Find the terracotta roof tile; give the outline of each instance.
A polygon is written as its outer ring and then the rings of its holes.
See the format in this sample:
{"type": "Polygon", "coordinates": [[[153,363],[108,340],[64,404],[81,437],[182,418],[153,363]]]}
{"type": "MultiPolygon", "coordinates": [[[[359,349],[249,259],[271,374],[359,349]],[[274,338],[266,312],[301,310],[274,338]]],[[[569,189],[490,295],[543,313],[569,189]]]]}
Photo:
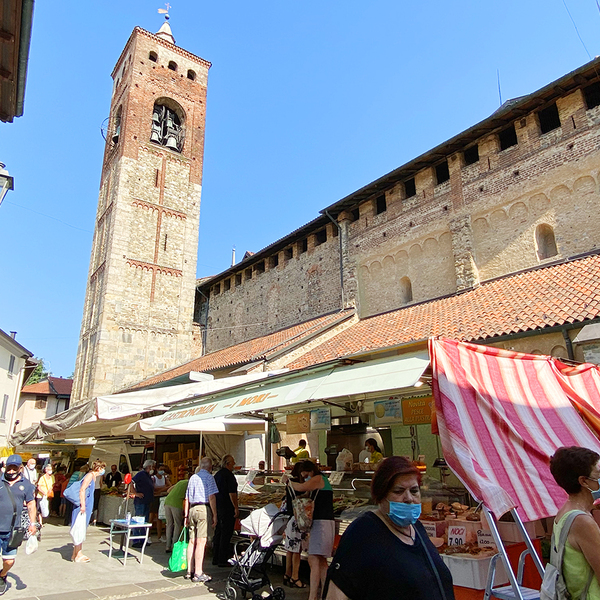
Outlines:
{"type": "Polygon", "coordinates": [[[28,394],[47,395],[70,395],[72,390],[73,380],[55,377],[52,376],[47,379],[34,384],[22,387],[22,393],[28,394]]]}
{"type": "Polygon", "coordinates": [[[485,282],[475,289],[448,297],[422,303],[363,319],[288,365],[292,369],[301,368],[342,357],[419,340],[438,335],[466,341],[484,340],[503,335],[588,320],[600,317],[600,255],[596,254],[568,262],[524,272],[485,282]]]}
{"type": "Polygon", "coordinates": [[[260,337],[202,356],[180,366],[150,378],[127,389],[130,390],[145,387],[169,380],[193,371],[200,372],[209,372],[268,359],[283,350],[289,350],[306,341],[313,335],[351,317],[354,313],[353,308],[345,311],[328,314],[278,331],[271,334],[260,337]]]}

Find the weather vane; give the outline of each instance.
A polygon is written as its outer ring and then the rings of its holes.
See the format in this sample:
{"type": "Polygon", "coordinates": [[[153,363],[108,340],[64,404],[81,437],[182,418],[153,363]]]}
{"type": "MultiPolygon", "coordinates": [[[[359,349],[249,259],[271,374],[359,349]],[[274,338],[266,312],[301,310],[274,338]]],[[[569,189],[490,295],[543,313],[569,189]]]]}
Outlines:
{"type": "Polygon", "coordinates": [[[165,3],[166,9],[159,8],[158,11],[159,14],[164,14],[166,20],[169,20],[169,11],[171,7],[172,6],[168,3],[165,3]]]}

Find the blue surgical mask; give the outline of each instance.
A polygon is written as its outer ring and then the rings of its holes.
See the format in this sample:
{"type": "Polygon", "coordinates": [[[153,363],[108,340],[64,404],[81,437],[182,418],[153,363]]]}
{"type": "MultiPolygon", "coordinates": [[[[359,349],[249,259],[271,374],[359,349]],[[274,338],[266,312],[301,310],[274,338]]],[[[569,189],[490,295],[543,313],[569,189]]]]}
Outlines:
{"type": "Polygon", "coordinates": [[[389,501],[389,511],[388,515],[394,524],[401,527],[405,527],[414,524],[421,514],[421,504],[411,504],[400,502],[389,501]]]}
{"type": "Polygon", "coordinates": [[[311,477],[309,474],[305,479],[305,481],[307,481],[311,479],[311,477]]]}
{"type": "Polygon", "coordinates": [[[163,476],[165,472],[164,470],[160,470],[157,472],[159,476],[163,476]]]}
{"type": "Polygon", "coordinates": [[[105,473],[106,472],[105,469],[102,469],[99,473],[99,475],[103,476],[105,473]]]}
{"type": "Polygon", "coordinates": [[[590,491],[593,499],[595,501],[600,499],[600,488],[597,490],[591,490],[589,487],[585,486],[583,487],[585,487],[590,491]]]}

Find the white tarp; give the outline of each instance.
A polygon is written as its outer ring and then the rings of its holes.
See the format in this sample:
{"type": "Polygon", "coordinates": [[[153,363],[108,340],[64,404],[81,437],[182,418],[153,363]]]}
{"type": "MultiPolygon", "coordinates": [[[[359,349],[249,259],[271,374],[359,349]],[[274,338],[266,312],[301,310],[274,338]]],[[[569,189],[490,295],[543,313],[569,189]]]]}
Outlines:
{"type": "Polygon", "coordinates": [[[50,436],[54,439],[71,439],[111,435],[111,427],[116,425],[113,421],[118,420],[118,425],[128,425],[138,420],[143,413],[153,411],[166,409],[165,405],[172,402],[188,400],[208,393],[212,393],[242,384],[259,380],[284,371],[272,371],[224,378],[179,385],[101,396],[57,414],[13,435],[10,442],[13,447],[34,440],[39,440],[50,436]]]}
{"type": "Polygon", "coordinates": [[[256,411],[262,412],[305,402],[347,397],[360,394],[389,391],[414,386],[430,363],[427,351],[422,351],[351,365],[337,365],[280,376],[271,381],[262,381],[249,384],[193,402],[178,404],[157,419],[156,425],[163,427],[256,411]]]}
{"type": "Polygon", "coordinates": [[[221,418],[205,420],[201,422],[187,423],[171,427],[157,427],[156,422],[159,417],[150,417],[138,420],[130,424],[120,425],[111,428],[111,435],[130,435],[143,434],[166,435],[198,433],[224,433],[238,435],[242,435],[246,432],[257,433],[266,433],[266,423],[264,420],[252,419],[233,419],[221,418]]]}

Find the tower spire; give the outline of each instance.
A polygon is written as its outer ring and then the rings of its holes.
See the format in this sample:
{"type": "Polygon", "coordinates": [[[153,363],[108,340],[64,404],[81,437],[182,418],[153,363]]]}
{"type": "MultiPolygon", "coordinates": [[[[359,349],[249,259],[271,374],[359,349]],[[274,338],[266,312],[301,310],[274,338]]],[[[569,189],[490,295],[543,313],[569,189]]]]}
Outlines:
{"type": "Polygon", "coordinates": [[[165,21],[160,28],[156,35],[161,38],[175,45],[175,40],[172,34],[172,31],[169,22],[168,23],[170,17],[169,12],[171,6],[169,3],[165,3],[166,9],[158,9],[158,14],[164,14],[165,18],[165,21]]]}

